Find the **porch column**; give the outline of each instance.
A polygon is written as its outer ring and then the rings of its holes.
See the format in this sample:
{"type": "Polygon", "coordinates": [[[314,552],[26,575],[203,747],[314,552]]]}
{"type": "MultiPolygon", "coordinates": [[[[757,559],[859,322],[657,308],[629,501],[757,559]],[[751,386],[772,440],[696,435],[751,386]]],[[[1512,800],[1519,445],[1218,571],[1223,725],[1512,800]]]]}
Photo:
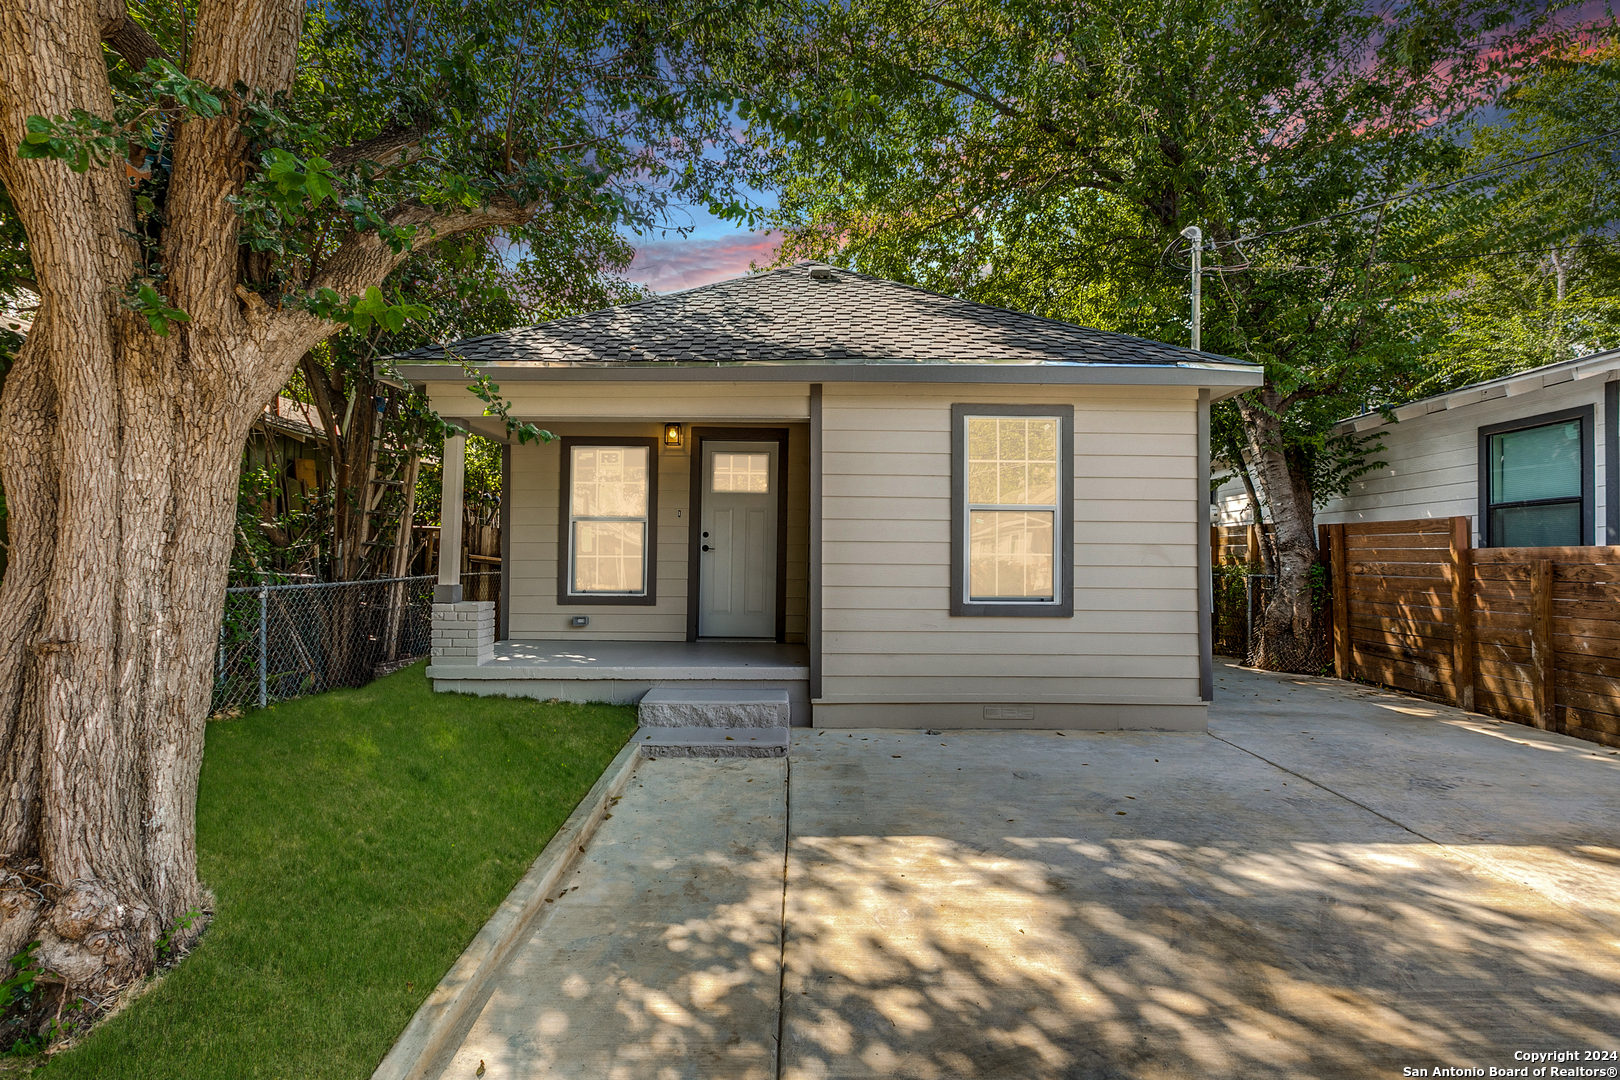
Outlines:
{"type": "Polygon", "coordinates": [[[445,438],[441,458],[442,463],[438,582],[434,597],[435,603],[459,603],[463,599],[460,578],[465,460],[465,434],[458,432],[445,438]]]}
{"type": "Polygon", "coordinates": [[[494,605],[493,601],[464,601],[460,582],[461,538],[465,460],[465,435],[459,433],[446,437],[442,456],[439,576],[435,590],[432,621],[432,668],[467,665],[475,666],[492,661],[495,635],[494,605]]]}

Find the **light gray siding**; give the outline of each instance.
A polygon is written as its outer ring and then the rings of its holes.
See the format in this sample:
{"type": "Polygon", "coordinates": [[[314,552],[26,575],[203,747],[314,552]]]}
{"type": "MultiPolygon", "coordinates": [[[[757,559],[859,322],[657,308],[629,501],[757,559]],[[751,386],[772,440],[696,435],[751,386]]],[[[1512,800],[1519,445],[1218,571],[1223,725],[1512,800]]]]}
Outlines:
{"type": "Polygon", "coordinates": [[[1595,464],[1594,491],[1594,535],[1585,538],[1585,543],[1604,544],[1606,511],[1604,434],[1609,419],[1605,416],[1603,379],[1593,378],[1531,388],[1524,392],[1409,418],[1374,430],[1384,432],[1383,449],[1376,457],[1388,464],[1353,483],[1349,493],[1326,504],[1317,514],[1318,523],[1340,523],[1468,516],[1473,522],[1475,545],[1479,544],[1478,446],[1481,427],[1586,405],[1596,406],[1591,432],[1595,464]]]}
{"type": "Polygon", "coordinates": [[[829,384],[824,390],[823,689],[816,722],[848,705],[857,717],[882,704],[1008,702],[1071,705],[1109,701],[1192,706],[1198,702],[1197,567],[1198,563],[1196,391],[1033,386],[1004,388],[829,384]],[[1075,407],[1074,618],[950,616],[951,404],[962,403],[1069,404],[1075,407]]]}

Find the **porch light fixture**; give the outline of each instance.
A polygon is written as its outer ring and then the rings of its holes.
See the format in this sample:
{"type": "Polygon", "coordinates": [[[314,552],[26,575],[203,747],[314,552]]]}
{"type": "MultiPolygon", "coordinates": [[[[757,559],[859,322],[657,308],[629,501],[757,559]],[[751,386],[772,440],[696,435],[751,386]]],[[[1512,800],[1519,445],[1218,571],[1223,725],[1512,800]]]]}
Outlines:
{"type": "Polygon", "coordinates": [[[682,426],[678,421],[664,424],[663,430],[662,443],[666,448],[680,448],[683,444],[683,431],[682,426]]]}

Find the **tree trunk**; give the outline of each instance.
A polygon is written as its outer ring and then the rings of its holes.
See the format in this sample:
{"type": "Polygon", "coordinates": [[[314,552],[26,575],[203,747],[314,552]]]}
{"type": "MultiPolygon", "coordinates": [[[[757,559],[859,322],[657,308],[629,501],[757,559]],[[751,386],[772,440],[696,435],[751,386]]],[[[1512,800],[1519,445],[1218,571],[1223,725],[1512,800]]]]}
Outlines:
{"type": "MultiPolygon", "coordinates": [[[[191,912],[207,904],[195,870],[195,799],[236,510],[240,457],[258,406],[285,383],[301,356],[340,328],[295,303],[274,309],[240,286],[240,222],[230,200],[251,168],[228,89],[244,84],[269,97],[292,87],[305,0],[198,0],[189,39],[187,74],[226,92],[224,115],[175,122],[160,247],[165,301],[190,317],[163,337],[121,302],[144,268],[132,192],[120,171],[17,157],[28,117],[114,113],[102,41],[156,47],[149,37],[128,34],[122,0],[12,0],[0,8],[0,175],[28,237],[40,302],[34,323],[0,394],[0,486],[6,491],[12,546],[0,602],[0,959],[38,939],[38,960],[64,977],[66,993],[99,996],[152,970],[156,938],[191,912]]],[[[407,256],[368,232],[347,234],[305,287],[353,295],[380,281],[407,256]]],[[[472,229],[526,222],[535,209],[507,201],[447,213],[403,203],[392,220],[441,239],[472,229]]],[[[367,432],[376,415],[369,396],[355,404],[367,432]]]]}
{"type": "MultiPolygon", "coordinates": [[[[119,301],[139,271],[130,188],[110,169],[74,173],[61,162],[17,159],[27,116],[112,111],[102,48],[102,3],[21,0],[0,17],[0,175],[28,231],[41,305],[0,400],[0,469],[13,529],[12,563],[0,588],[0,742],[5,748],[0,834],[0,957],[38,939],[40,962],[62,975],[72,993],[99,994],[150,971],[157,935],[206,902],[195,872],[195,793],[235,507],[239,457],[253,409],[290,371],[289,343],[250,334],[234,296],[237,225],[215,167],[240,153],[230,120],[183,125],[175,141],[167,244],[193,256],[172,260],[170,289],[194,322],[170,338],[159,337],[119,301]]],[[[222,6],[203,2],[214,32],[195,36],[192,56],[214,84],[232,85],[231,73],[264,84],[262,51],[292,56],[302,13],[297,3],[222,6]]]]}
{"type": "Polygon", "coordinates": [[[1249,458],[1271,514],[1275,582],[1251,650],[1250,663],[1271,670],[1319,674],[1327,662],[1325,627],[1310,573],[1318,560],[1314,520],[1314,498],[1307,471],[1284,451],[1282,421],[1276,410],[1280,396],[1269,386],[1237,402],[1243,420],[1249,458]]]}

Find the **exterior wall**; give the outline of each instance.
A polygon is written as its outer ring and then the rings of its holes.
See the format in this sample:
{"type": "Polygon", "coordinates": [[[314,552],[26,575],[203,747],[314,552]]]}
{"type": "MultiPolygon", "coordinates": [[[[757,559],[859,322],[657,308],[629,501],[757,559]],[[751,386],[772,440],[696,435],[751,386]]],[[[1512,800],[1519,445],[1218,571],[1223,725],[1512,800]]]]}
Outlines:
{"type": "MultiPolygon", "coordinates": [[[[809,412],[807,383],[698,383],[534,383],[502,380],[502,394],[514,415],[529,419],[592,421],[643,420],[660,423],[678,420],[689,423],[807,420],[809,412]]],[[[466,381],[428,384],[431,405],[444,416],[481,415],[485,405],[466,390],[466,381]]]]}
{"type": "Polygon", "coordinates": [[[1197,391],[1179,388],[937,386],[925,384],[829,384],[824,388],[822,696],[815,705],[816,724],[940,722],[954,726],[1079,726],[1200,728],[1198,615],[1199,499],[1206,497],[1198,470],[1197,391]],[[1075,615],[1071,618],[950,616],[951,403],[1065,403],[1075,407],[1074,470],[1075,615]],[[1006,710],[1007,705],[1033,705],[1033,712],[1006,710]]]}
{"type": "MultiPolygon", "coordinates": [[[[512,639],[650,640],[685,641],[687,630],[688,555],[691,449],[690,436],[685,447],[657,451],[658,495],[656,601],[654,605],[558,605],[557,594],[561,443],[514,445],[511,450],[510,537],[510,611],[507,635],[512,639]],[[578,630],[568,624],[575,614],[589,617],[590,626],[578,630]]],[[[809,515],[808,427],[775,419],[771,426],[789,426],[787,520],[781,525],[787,530],[786,632],[789,643],[805,641],[809,515]]],[[[538,413],[532,417],[556,435],[660,437],[663,423],[631,422],[605,423],[560,422],[538,413]]],[[[601,387],[551,387],[553,413],[568,413],[576,393],[601,394],[601,387]]],[[[663,421],[688,419],[668,401],[656,415],[663,421]]],[[[641,392],[630,386],[625,400],[639,401],[641,392]]]]}
{"type": "Polygon", "coordinates": [[[1341,523],[1466,516],[1473,520],[1475,545],[1479,545],[1478,434],[1480,427],[1590,404],[1596,407],[1590,438],[1594,439],[1594,535],[1586,538],[1586,543],[1605,544],[1606,490],[1604,381],[1594,378],[1532,389],[1512,397],[1501,397],[1416,417],[1375,429],[1384,432],[1383,450],[1376,456],[1388,464],[1353,483],[1349,495],[1328,502],[1317,514],[1317,523],[1341,523]]]}

